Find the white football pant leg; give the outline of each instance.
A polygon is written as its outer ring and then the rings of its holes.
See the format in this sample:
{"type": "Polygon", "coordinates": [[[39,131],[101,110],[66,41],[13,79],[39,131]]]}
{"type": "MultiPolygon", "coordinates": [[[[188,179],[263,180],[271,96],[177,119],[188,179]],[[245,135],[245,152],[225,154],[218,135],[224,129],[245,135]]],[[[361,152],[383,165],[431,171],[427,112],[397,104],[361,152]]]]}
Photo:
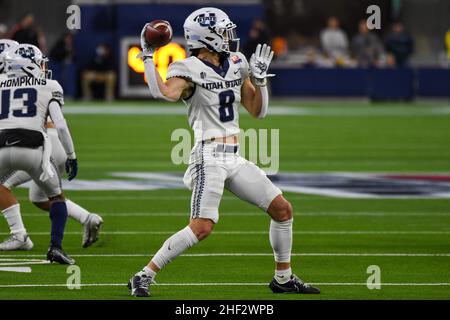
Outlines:
{"type": "MultiPolygon", "coordinates": [[[[58,137],[57,130],[53,128],[49,128],[47,131],[50,141],[52,145],[52,154],[51,156],[54,163],[58,169],[60,177],[65,169],[65,163],[67,156],[61,143],[58,137]]],[[[30,201],[34,203],[40,203],[48,201],[48,197],[44,190],[42,190],[33,180],[30,185],[29,196],[30,201]]]]}
{"type": "Polygon", "coordinates": [[[271,182],[267,177],[264,171],[263,171],[251,162],[242,158],[244,162],[233,174],[226,182],[225,187],[241,199],[257,206],[266,212],[272,200],[283,192],[271,182]]]}
{"type": "Polygon", "coordinates": [[[1,182],[5,181],[14,174],[14,171],[24,171],[30,175],[31,177],[44,191],[49,197],[54,197],[62,193],[61,189],[59,173],[53,162],[52,163],[55,174],[53,177],[44,182],[39,179],[39,178],[43,171],[41,166],[43,154],[42,147],[35,149],[11,147],[9,148],[0,148],[0,172],[1,182]]]}

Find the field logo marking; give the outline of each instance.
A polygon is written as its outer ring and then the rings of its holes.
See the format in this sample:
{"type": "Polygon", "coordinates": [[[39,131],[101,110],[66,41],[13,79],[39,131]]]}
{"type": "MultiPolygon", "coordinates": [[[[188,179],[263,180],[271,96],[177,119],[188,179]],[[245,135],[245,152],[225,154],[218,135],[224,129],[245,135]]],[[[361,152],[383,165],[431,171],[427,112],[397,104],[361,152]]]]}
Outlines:
{"type": "Polygon", "coordinates": [[[69,290],[77,289],[81,289],[81,270],[79,266],[75,265],[71,265],[67,267],[66,273],[70,275],[69,276],[66,281],[66,285],[69,290]]]}
{"type": "Polygon", "coordinates": [[[29,258],[25,259],[21,258],[15,258],[17,257],[10,258],[4,255],[0,256],[0,271],[8,272],[31,273],[32,269],[27,265],[48,264],[49,262],[45,260],[33,259],[29,258]]]}
{"type": "Polygon", "coordinates": [[[0,271],[11,272],[27,273],[31,273],[32,271],[33,270],[29,267],[0,267],[0,271]]]}
{"type": "MultiPolygon", "coordinates": [[[[299,172],[283,172],[268,176],[273,183],[283,191],[341,198],[366,199],[384,198],[393,199],[441,199],[450,198],[450,173],[424,173],[418,174],[396,173],[362,173],[340,172],[307,173],[299,172]]],[[[78,180],[70,182],[63,181],[63,189],[68,190],[98,191],[103,190],[117,190],[115,191],[178,189],[182,190],[186,188],[183,182],[183,172],[157,172],[131,171],[129,172],[110,172],[109,175],[121,179],[78,180]]],[[[275,153],[272,147],[272,154],[264,159],[259,158],[270,165],[269,169],[277,169],[278,165],[277,155],[278,149],[275,153]]],[[[19,186],[22,187],[29,187],[30,183],[19,186]]]]}
{"type": "Polygon", "coordinates": [[[369,267],[368,265],[366,272],[370,275],[367,280],[367,288],[370,290],[377,289],[381,289],[381,270],[379,266],[377,265],[370,265],[369,267]]]}

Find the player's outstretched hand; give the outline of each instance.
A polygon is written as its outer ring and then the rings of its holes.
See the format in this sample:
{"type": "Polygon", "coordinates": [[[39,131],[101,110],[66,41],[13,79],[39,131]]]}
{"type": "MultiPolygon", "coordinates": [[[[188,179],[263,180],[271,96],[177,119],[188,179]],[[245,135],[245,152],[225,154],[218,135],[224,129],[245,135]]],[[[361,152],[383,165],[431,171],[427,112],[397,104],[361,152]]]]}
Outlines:
{"type": "Polygon", "coordinates": [[[136,57],[140,58],[144,58],[142,59],[148,58],[152,58],[155,50],[156,49],[152,47],[146,42],[145,35],[146,29],[149,24],[150,23],[146,23],[143,27],[142,32],[141,30],[140,40],[142,52],[136,57]]]}
{"type": "Polygon", "coordinates": [[[271,47],[266,44],[262,45],[258,44],[254,54],[251,56],[249,64],[252,76],[254,80],[257,85],[266,85],[266,78],[275,76],[275,74],[267,74],[267,71],[272,60],[274,53],[271,49],[271,47]]]}
{"type": "Polygon", "coordinates": [[[66,173],[68,174],[68,179],[69,181],[73,180],[76,176],[78,171],[78,166],[77,159],[67,159],[66,163],[65,164],[66,173]]]}

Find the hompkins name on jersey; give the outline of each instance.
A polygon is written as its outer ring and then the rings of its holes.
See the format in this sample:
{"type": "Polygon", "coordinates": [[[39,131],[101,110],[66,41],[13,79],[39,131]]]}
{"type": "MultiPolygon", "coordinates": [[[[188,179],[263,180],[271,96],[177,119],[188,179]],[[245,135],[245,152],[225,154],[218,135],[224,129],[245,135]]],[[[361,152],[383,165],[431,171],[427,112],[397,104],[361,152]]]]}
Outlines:
{"type": "MultiPolygon", "coordinates": [[[[57,81],[48,79],[38,79],[30,77],[16,77],[12,78],[5,74],[0,74],[0,91],[9,91],[9,98],[8,102],[10,106],[8,113],[3,115],[0,129],[10,129],[21,128],[38,131],[45,133],[46,129],[45,125],[47,121],[48,111],[48,107],[51,101],[56,101],[60,106],[64,106],[64,98],[63,89],[57,81]],[[18,110],[22,110],[22,112],[27,112],[28,105],[36,105],[36,114],[33,116],[26,116],[17,117],[11,115],[18,110]]],[[[7,93],[3,93],[2,96],[7,96],[7,93]]]]}
{"type": "Polygon", "coordinates": [[[196,142],[210,139],[216,137],[224,137],[240,133],[239,122],[239,107],[241,99],[241,88],[245,80],[249,75],[249,67],[246,57],[241,53],[237,52],[232,54],[223,63],[221,67],[215,66],[194,56],[172,63],[169,67],[167,79],[175,77],[183,78],[195,84],[194,91],[191,96],[183,100],[188,108],[188,117],[189,123],[193,130],[196,142]]]}

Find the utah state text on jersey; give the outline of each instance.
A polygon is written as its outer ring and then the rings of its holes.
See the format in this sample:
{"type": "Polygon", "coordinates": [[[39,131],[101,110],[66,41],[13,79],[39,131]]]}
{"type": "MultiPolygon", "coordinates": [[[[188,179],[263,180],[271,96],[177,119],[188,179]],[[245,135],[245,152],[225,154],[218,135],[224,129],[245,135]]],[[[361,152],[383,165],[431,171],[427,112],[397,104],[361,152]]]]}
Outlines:
{"type": "Polygon", "coordinates": [[[229,81],[224,81],[208,83],[202,83],[202,87],[208,90],[220,89],[231,88],[238,86],[241,86],[243,82],[241,77],[240,79],[233,80],[229,81]]]}

